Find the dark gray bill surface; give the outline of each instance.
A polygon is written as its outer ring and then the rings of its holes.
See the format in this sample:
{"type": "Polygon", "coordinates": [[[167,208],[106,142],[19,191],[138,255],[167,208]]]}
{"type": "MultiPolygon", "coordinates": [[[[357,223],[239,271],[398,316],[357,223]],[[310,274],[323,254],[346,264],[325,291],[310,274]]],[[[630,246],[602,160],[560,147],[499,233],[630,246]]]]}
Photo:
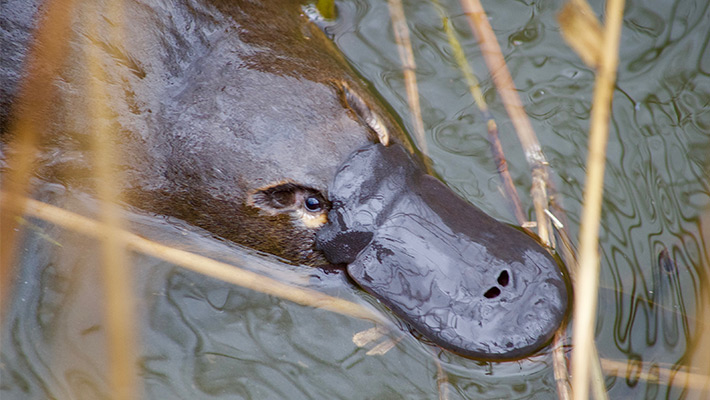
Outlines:
{"type": "Polygon", "coordinates": [[[568,300],[567,286],[557,262],[536,240],[521,231],[497,221],[463,200],[435,178],[424,173],[422,169],[400,145],[387,147],[377,144],[367,146],[355,152],[338,170],[329,193],[332,204],[328,224],[318,232],[317,245],[332,263],[346,263],[348,273],[361,287],[375,296],[427,338],[444,348],[467,357],[492,360],[516,359],[528,356],[548,342],[564,318],[568,300]]]}

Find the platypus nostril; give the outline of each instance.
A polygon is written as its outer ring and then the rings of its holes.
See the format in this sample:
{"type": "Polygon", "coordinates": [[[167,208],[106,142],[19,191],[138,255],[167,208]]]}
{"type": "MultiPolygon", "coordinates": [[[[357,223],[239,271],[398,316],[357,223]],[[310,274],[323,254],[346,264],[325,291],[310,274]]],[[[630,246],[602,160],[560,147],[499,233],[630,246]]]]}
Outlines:
{"type": "Polygon", "coordinates": [[[494,286],[489,289],[484,293],[484,297],[491,299],[498,297],[501,293],[501,291],[498,287],[494,286]]]}
{"type": "Polygon", "coordinates": [[[498,279],[497,280],[500,285],[505,287],[506,286],[508,285],[509,281],[509,275],[507,270],[503,270],[499,275],[498,279]]]}

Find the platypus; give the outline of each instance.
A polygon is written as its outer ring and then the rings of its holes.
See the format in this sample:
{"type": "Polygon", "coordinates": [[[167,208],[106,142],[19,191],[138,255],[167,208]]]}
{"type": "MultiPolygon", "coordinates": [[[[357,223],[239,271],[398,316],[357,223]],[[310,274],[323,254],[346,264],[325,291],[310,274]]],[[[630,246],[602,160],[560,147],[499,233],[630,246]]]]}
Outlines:
{"type": "MultiPolygon", "coordinates": [[[[490,218],[426,172],[397,121],[308,16],[301,1],[259,2],[206,0],[178,1],[161,4],[143,0],[124,3],[121,20],[99,11],[95,2],[83,2],[72,15],[76,19],[65,59],[56,80],[56,97],[42,145],[40,177],[84,190],[93,187],[88,144],[93,133],[87,126],[87,74],[84,62],[87,45],[97,47],[112,116],[108,122],[116,133],[114,143],[120,152],[121,187],[127,206],[178,218],[217,236],[295,263],[324,268],[343,267],[355,283],[390,307],[391,311],[437,345],[467,357],[490,360],[524,358],[547,343],[565,317],[569,294],[563,271],[547,250],[526,233],[490,218]],[[90,17],[99,25],[98,34],[90,37],[83,28],[90,17]],[[108,34],[110,26],[118,27],[119,36],[108,34]]],[[[6,88],[18,88],[23,74],[24,47],[15,47],[16,55],[2,62],[1,84],[6,88]]],[[[12,139],[7,131],[13,119],[12,101],[2,102],[3,142],[12,139]]],[[[2,20],[16,31],[33,27],[31,23],[11,23],[28,16],[3,10],[2,20]]],[[[31,36],[3,33],[3,42],[19,37],[31,43],[31,36]]],[[[11,8],[38,4],[14,0],[5,7],[11,8]]],[[[39,10],[30,20],[41,21],[39,10]]]]}

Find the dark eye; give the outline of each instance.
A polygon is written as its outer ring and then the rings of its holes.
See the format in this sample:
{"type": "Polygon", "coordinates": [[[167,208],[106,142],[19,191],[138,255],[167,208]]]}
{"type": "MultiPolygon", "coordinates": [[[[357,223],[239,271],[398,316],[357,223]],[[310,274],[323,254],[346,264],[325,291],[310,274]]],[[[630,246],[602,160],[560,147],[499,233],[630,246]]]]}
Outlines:
{"type": "Polygon", "coordinates": [[[323,206],[323,202],[322,201],[319,197],[315,196],[310,196],[305,199],[305,200],[304,204],[306,209],[311,212],[316,212],[321,210],[323,206]]]}

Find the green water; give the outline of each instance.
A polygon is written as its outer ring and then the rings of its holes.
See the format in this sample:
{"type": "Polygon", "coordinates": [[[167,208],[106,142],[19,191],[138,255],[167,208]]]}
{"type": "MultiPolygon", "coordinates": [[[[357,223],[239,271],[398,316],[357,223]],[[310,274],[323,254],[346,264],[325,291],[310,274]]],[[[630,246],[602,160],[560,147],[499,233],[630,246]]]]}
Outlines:
{"type": "MultiPolygon", "coordinates": [[[[656,383],[637,378],[644,373],[658,374],[658,367],[676,371],[707,371],[708,361],[694,352],[701,342],[707,308],[708,252],[706,244],[710,187],[707,170],[710,151],[710,13],[707,2],[631,2],[627,2],[621,41],[618,80],[615,91],[607,159],[600,239],[602,260],[598,318],[596,334],[600,357],[628,364],[628,368],[619,370],[620,377],[606,377],[610,398],[703,398],[708,395],[689,389],[684,378],[662,378],[656,383]],[[666,248],[674,266],[671,271],[661,270],[658,255],[666,248]]],[[[556,18],[562,2],[505,1],[483,3],[513,78],[549,163],[566,209],[571,235],[576,238],[581,212],[587,140],[594,74],[562,40],[556,18]]],[[[404,2],[413,44],[427,137],[426,142],[436,170],[450,186],[492,215],[513,222],[512,213],[507,209],[486,137],[486,128],[459,72],[436,9],[426,2],[404,2]]],[[[411,127],[400,65],[391,33],[382,41],[380,31],[389,18],[387,4],[362,2],[342,7],[361,21],[336,32],[336,42],[411,127]]],[[[529,169],[464,16],[456,2],[444,3],[497,121],[510,170],[529,216],[533,216],[529,169]]],[[[455,390],[464,397],[499,397],[495,390],[478,392],[461,389],[482,383],[462,376],[455,390]]],[[[546,398],[550,394],[515,393],[516,383],[510,382],[505,398],[546,398]]],[[[543,378],[529,386],[554,391],[543,378]]],[[[593,3],[593,8],[601,14],[604,6],[593,3]]],[[[528,374],[523,367],[519,376],[528,374]]]]}
{"type": "MultiPolygon", "coordinates": [[[[707,392],[672,374],[676,371],[708,373],[710,358],[702,354],[704,315],[708,315],[708,249],[710,190],[707,155],[710,149],[710,11],[704,2],[627,2],[622,38],[619,73],[614,99],[600,237],[602,264],[596,336],[600,357],[626,365],[604,379],[611,398],[707,398],[707,392]],[[659,256],[665,248],[670,262],[659,263],[659,256]],[[644,379],[649,373],[658,380],[644,379]]],[[[354,334],[373,327],[373,323],[306,307],[207,278],[144,256],[133,256],[134,293],[138,302],[140,334],[139,368],[145,398],[222,399],[432,399],[438,397],[437,360],[443,367],[449,382],[444,385],[451,399],[549,399],[557,396],[549,351],[519,362],[483,363],[440,352],[395,328],[389,335],[399,343],[384,355],[369,356],[351,341],[354,334]]],[[[0,392],[1,399],[108,398],[107,365],[96,244],[84,237],[32,220],[36,229],[27,234],[22,248],[23,266],[8,319],[3,323],[0,392]]],[[[556,17],[562,2],[501,1],[484,3],[516,85],[550,165],[566,211],[573,239],[577,237],[584,181],[588,125],[594,74],[561,39],[556,17]]],[[[438,174],[455,190],[496,218],[513,223],[487,143],[486,129],[461,76],[443,30],[441,18],[429,2],[404,2],[415,53],[428,151],[438,174]]],[[[349,59],[411,128],[399,58],[391,33],[387,4],[380,1],[337,2],[341,19],[326,29],[349,59]]],[[[286,265],[182,228],[178,222],[129,213],[134,230],[146,236],[227,261],[245,257],[253,265],[264,265],[268,272],[343,298],[382,309],[373,299],[352,286],[343,276],[286,265]]],[[[458,3],[444,2],[497,122],[511,172],[528,216],[532,216],[529,169],[458,3]]],[[[92,200],[54,185],[43,185],[41,197],[75,209],[91,209],[92,200]]]]}

